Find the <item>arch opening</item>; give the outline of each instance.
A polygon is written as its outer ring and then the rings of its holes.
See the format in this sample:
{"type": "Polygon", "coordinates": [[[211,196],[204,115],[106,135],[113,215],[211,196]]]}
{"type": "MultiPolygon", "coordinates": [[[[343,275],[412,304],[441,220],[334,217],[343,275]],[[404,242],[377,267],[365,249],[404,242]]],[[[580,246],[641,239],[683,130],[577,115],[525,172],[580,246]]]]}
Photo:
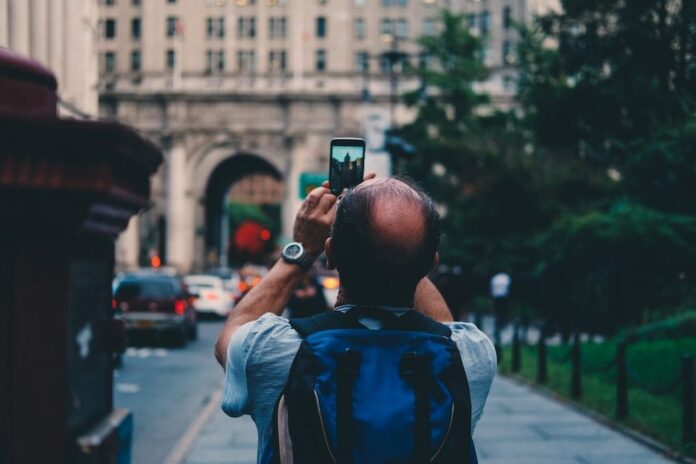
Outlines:
{"type": "Polygon", "coordinates": [[[280,206],[283,194],[283,176],[269,161],[252,154],[237,154],[224,160],[215,167],[206,184],[204,201],[205,217],[205,253],[204,262],[207,267],[233,265],[256,259],[253,245],[248,249],[243,247],[249,240],[248,234],[258,233],[260,238],[270,246],[280,227],[280,206]],[[240,225],[245,225],[244,231],[239,231],[240,225]],[[248,224],[260,226],[255,228],[248,224]]]}

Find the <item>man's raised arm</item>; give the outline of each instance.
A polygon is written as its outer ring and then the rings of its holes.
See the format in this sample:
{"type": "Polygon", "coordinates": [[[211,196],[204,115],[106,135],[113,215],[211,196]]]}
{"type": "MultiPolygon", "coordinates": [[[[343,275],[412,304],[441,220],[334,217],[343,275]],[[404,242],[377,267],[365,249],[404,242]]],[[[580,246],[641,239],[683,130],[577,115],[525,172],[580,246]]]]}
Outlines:
{"type": "Polygon", "coordinates": [[[452,322],[453,318],[448,306],[444,298],[440,292],[428,277],[424,277],[419,283],[416,289],[414,300],[414,309],[439,322],[452,322]]]}
{"type": "MultiPolygon", "coordinates": [[[[279,260],[257,286],[248,293],[233,310],[226,322],[216,342],[215,354],[218,361],[225,369],[227,360],[227,349],[231,339],[237,329],[246,323],[257,319],[262,315],[269,312],[280,315],[306,271],[300,266],[279,260]]],[[[315,260],[323,251],[325,242],[328,236],[335,217],[335,209],[336,197],[326,187],[319,187],[311,192],[303,203],[297,215],[294,226],[294,240],[302,244],[305,252],[315,260]]]]}

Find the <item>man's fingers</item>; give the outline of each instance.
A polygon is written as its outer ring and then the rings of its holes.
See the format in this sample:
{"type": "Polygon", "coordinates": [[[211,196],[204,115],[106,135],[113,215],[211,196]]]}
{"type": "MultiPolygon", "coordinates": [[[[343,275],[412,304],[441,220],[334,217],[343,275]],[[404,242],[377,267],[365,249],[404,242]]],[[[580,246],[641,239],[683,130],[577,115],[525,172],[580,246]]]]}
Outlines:
{"type": "Polygon", "coordinates": [[[322,196],[316,209],[324,214],[330,211],[333,207],[337,199],[335,195],[331,194],[326,194],[322,196]]]}
{"type": "Polygon", "coordinates": [[[317,206],[319,202],[323,195],[329,193],[329,189],[322,187],[318,187],[311,191],[304,201],[303,208],[311,209],[317,206]]]}
{"type": "Polygon", "coordinates": [[[328,189],[330,188],[330,185],[328,180],[325,181],[324,180],[321,186],[322,187],[328,189]]]}

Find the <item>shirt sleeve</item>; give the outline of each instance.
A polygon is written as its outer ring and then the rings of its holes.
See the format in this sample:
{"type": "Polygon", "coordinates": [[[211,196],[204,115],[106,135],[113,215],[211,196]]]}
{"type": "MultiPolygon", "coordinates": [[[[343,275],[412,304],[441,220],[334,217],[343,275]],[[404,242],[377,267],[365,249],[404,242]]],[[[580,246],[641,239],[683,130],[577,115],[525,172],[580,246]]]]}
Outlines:
{"type": "Polygon", "coordinates": [[[256,320],[247,323],[238,328],[230,340],[227,352],[227,361],[221,406],[226,414],[233,417],[249,414],[254,418],[259,414],[258,408],[266,408],[276,400],[286,381],[292,361],[301,343],[301,338],[290,325],[288,320],[271,313],[266,313],[256,320]]]}
{"type": "Polygon", "coordinates": [[[497,359],[494,345],[487,335],[478,329],[474,324],[462,322],[453,322],[445,324],[452,330],[452,338],[458,346],[466,373],[470,392],[472,412],[471,417],[471,429],[473,433],[480,418],[496,372],[497,364],[497,359]]]}

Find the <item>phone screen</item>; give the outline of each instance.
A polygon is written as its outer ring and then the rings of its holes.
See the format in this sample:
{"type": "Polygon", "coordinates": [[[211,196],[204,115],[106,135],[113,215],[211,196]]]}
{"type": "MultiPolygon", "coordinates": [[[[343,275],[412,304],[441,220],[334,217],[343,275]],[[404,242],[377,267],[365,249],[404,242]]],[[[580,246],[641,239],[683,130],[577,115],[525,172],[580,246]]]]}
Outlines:
{"type": "Polygon", "coordinates": [[[343,193],[345,189],[350,189],[362,182],[364,174],[365,140],[354,138],[338,138],[331,140],[329,180],[332,193],[336,195],[343,193]]]}

